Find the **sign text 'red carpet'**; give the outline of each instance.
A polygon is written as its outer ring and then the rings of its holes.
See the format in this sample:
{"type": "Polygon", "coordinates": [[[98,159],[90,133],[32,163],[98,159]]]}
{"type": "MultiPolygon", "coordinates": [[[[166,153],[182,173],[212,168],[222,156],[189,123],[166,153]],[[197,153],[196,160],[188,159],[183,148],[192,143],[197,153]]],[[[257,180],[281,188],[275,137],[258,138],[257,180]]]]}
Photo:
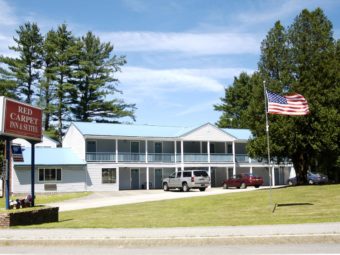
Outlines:
{"type": "Polygon", "coordinates": [[[6,107],[5,124],[4,129],[5,133],[9,133],[14,135],[18,135],[23,137],[37,139],[41,139],[42,132],[41,128],[43,127],[41,122],[42,118],[42,110],[32,107],[28,105],[9,100],[6,100],[6,107]]]}

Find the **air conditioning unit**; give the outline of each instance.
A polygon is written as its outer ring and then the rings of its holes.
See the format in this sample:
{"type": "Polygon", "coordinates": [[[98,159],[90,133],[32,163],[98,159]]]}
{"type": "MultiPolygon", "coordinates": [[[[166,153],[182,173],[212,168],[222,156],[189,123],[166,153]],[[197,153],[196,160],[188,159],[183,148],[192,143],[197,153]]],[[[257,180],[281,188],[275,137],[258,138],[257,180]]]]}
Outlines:
{"type": "Polygon", "coordinates": [[[57,191],[57,184],[44,184],[44,190],[47,191],[57,191]]]}

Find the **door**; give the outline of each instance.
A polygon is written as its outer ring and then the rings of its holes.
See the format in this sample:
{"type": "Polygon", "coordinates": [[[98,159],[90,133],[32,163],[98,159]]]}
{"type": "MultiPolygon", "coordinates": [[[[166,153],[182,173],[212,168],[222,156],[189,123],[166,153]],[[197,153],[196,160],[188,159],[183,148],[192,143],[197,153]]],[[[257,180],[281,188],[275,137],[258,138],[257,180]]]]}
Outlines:
{"type": "Polygon", "coordinates": [[[161,189],[162,187],[162,169],[155,169],[155,189],[161,189]]]}
{"type": "Polygon", "coordinates": [[[139,189],[139,169],[131,169],[131,189],[139,189]]]}

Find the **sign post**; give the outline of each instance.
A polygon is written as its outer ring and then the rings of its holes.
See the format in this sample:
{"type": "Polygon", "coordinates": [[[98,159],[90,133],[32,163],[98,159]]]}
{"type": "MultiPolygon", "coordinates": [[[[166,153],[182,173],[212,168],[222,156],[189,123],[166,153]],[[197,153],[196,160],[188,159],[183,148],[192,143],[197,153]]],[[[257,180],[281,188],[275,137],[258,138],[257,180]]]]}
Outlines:
{"type": "Polygon", "coordinates": [[[35,169],[35,143],[41,142],[42,138],[42,109],[15,100],[0,96],[0,136],[5,138],[6,142],[6,157],[7,161],[6,182],[6,209],[9,209],[9,197],[10,189],[9,191],[10,181],[10,154],[11,150],[10,148],[11,144],[10,141],[15,138],[22,138],[28,140],[32,144],[31,163],[31,185],[32,207],[34,204],[34,187],[35,177],[34,173],[35,169]]]}

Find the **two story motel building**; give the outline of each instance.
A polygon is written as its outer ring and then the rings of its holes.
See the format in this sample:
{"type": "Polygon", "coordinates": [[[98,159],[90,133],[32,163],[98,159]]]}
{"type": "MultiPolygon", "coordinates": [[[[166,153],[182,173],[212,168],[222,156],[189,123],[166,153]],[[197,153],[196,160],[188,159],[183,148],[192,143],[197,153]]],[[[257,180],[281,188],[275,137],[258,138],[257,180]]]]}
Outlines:
{"type": "MultiPolygon", "coordinates": [[[[265,185],[269,185],[269,171],[271,171],[272,185],[284,185],[294,170],[290,162],[280,165],[272,165],[252,159],[246,154],[246,145],[251,135],[250,131],[245,129],[221,129],[209,123],[196,127],[171,127],[144,125],[110,124],[104,123],[72,122],[64,137],[61,148],[57,148],[56,144],[45,138],[42,143],[36,145],[35,192],[66,192],[89,191],[112,191],[136,189],[162,189],[162,178],[169,176],[172,172],[184,169],[205,169],[211,174],[211,187],[222,187],[223,180],[239,173],[252,173],[263,177],[265,185]]],[[[30,191],[30,151],[29,144],[25,143],[23,152],[24,162],[13,162],[11,189],[13,193],[25,193],[30,191]]]]}

